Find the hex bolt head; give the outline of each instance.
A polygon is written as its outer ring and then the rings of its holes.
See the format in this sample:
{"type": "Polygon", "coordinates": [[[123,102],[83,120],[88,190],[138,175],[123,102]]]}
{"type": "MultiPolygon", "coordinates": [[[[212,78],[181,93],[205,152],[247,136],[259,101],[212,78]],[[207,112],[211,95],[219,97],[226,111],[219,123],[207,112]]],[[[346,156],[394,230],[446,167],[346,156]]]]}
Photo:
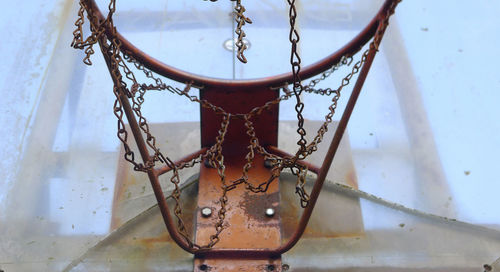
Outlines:
{"type": "Polygon", "coordinates": [[[205,207],[201,209],[201,213],[202,217],[206,218],[210,217],[212,213],[212,209],[208,207],[205,207]]]}
{"type": "Polygon", "coordinates": [[[265,211],[265,215],[268,217],[273,217],[275,213],[275,210],[272,208],[267,208],[265,211]]]}

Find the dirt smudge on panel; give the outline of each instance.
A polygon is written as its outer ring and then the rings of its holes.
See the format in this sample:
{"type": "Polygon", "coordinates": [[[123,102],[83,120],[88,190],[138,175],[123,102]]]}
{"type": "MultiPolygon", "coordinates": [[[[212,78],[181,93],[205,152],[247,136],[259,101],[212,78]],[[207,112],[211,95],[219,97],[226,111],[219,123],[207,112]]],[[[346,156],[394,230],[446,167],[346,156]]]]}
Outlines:
{"type": "Polygon", "coordinates": [[[257,221],[265,223],[269,217],[265,216],[265,210],[268,208],[274,208],[277,215],[279,212],[279,207],[277,207],[279,199],[279,192],[268,194],[262,194],[245,192],[243,196],[242,201],[239,202],[239,206],[244,210],[247,216],[257,221]]]}

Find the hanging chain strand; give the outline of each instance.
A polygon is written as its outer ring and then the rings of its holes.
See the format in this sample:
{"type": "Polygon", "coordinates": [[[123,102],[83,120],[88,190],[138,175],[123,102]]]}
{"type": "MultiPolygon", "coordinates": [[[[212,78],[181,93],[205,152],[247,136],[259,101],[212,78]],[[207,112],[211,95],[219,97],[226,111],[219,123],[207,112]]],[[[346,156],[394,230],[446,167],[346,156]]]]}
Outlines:
{"type": "Polygon", "coordinates": [[[303,102],[301,100],[301,95],[303,88],[299,74],[301,69],[301,60],[300,56],[298,52],[298,42],[300,41],[300,37],[298,32],[296,28],[297,10],[295,4],[295,0],[287,0],[290,6],[289,11],[289,21],[290,25],[289,40],[291,44],[291,51],[290,62],[292,69],[293,80],[292,87],[293,92],[296,99],[296,103],[295,108],[297,115],[298,126],[297,131],[300,137],[299,141],[297,142],[299,149],[296,154],[298,155],[305,153],[307,141],[305,137],[306,136],[306,132],[304,128],[304,119],[302,113],[304,106],[303,102]]]}
{"type": "Polygon", "coordinates": [[[216,138],[216,143],[214,146],[209,158],[209,163],[214,166],[217,170],[221,182],[222,194],[219,200],[221,206],[218,213],[218,220],[215,225],[216,233],[210,236],[210,241],[207,247],[209,248],[213,247],[220,239],[219,236],[225,227],[223,226],[227,209],[226,208],[228,200],[227,194],[228,190],[228,186],[226,184],[224,157],[222,153],[222,145],[224,141],[226,133],[227,133],[229,124],[231,118],[231,114],[224,114],[222,119],[221,128],[218,132],[218,136],[216,138]]]}
{"type": "Polygon", "coordinates": [[[82,27],[85,21],[84,12],[87,8],[85,4],[81,1],[79,1],[80,7],[78,13],[78,17],[74,25],[77,27],[73,32],[73,39],[71,44],[72,48],[84,50],[86,55],[82,61],[87,65],[93,65],[89,57],[94,54],[93,46],[101,36],[103,32],[103,30],[96,26],[92,27],[93,24],[91,22],[91,34],[83,41],[83,31],[82,27]]]}
{"type": "MultiPolygon", "coordinates": [[[[99,20],[86,4],[85,0],[81,0],[71,46],[85,51],[84,64],[92,65],[90,58],[94,52],[93,45],[99,42],[103,53],[110,56],[110,71],[114,83],[113,92],[116,98],[113,107],[113,112],[117,119],[117,136],[124,149],[124,159],[132,164],[135,170],[146,172],[155,167],[156,162],[161,162],[173,170],[170,180],[174,188],[170,196],[175,202],[174,210],[179,234],[183,237],[191,248],[204,249],[211,248],[220,240],[219,236],[224,229],[228,201],[227,193],[241,184],[245,184],[246,189],[254,193],[263,193],[267,191],[271,183],[276,180],[284,169],[288,169],[297,176],[296,191],[302,207],[307,207],[310,195],[305,191],[308,169],[299,163],[316,151],[331,123],[342,91],[363,66],[371,50],[378,50],[383,34],[396,7],[401,0],[393,1],[379,25],[373,38],[368,47],[362,54],[360,60],[356,62],[337,88],[315,89],[316,85],[327,78],[342,66],[350,66],[353,61],[353,57],[359,50],[343,57],[337,63],[304,86],[300,78],[301,60],[298,50],[299,34],[295,27],[297,15],[296,0],[288,0],[289,6],[291,56],[290,61],[293,75],[292,90],[288,89],[288,82],[280,87],[284,94],[245,113],[228,113],[221,107],[211,102],[190,94],[191,87],[202,89],[186,81],[184,90],[166,84],[151,71],[133,57],[132,53],[122,50],[112,18],[116,8],[116,0],[110,0],[108,16],[103,20],[99,20]],[[158,91],[167,91],[184,97],[193,102],[199,103],[201,107],[209,109],[222,118],[221,126],[215,144],[204,153],[187,162],[176,164],[168,157],[164,155],[156,145],[156,139],[152,134],[146,119],[141,112],[146,93],[153,90],[158,91]],[[193,242],[183,221],[180,200],[180,170],[194,166],[205,160],[217,171],[221,182],[222,193],[219,199],[220,207],[215,225],[215,231],[207,245],[198,245],[193,242]],[[297,114],[299,140],[297,144],[299,149],[294,156],[280,157],[268,152],[259,142],[252,119],[263,112],[294,96],[296,100],[295,110],[297,114]],[[234,180],[227,180],[222,147],[231,119],[243,119],[249,141],[241,177],[234,180]],[[308,144],[305,138],[304,120],[302,113],[304,106],[300,96],[303,92],[331,96],[331,103],[323,123],[312,141],[308,144]],[[129,99],[132,103],[132,111],[136,115],[140,130],[145,136],[147,146],[153,151],[153,156],[144,160],[144,164],[135,161],[135,155],[128,143],[128,133],[124,119],[123,99],[129,99]],[[255,181],[251,181],[249,173],[254,163],[256,152],[272,165],[269,178],[255,185],[255,181]],[[145,75],[152,83],[139,83],[127,63],[145,75]],[[83,29],[86,11],[91,33],[84,39],[83,29]],[[125,80],[131,84],[129,89],[125,80]]],[[[237,0],[235,10],[238,39],[238,59],[243,62],[247,62],[243,54],[247,46],[242,42],[245,35],[241,27],[252,21],[244,16],[245,9],[241,4],[241,0],[237,0]]]]}
{"type": "Polygon", "coordinates": [[[246,37],[246,33],[243,31],[243,27],[246,23],[251,24],[252,24],[252,20],[244,15],[245,10],[246,11],[245,7],[241,4],[241,0],[236,0],[236,4],[234,9],[235,13],[235,20],[237,24],[235,32],[238,35],[237,40],[235,44],[238,49],[237,52],[237,58],[243,63],[247,63],[247,59],[244,55],[244,51],[248,48],[246,43],[245,45],[244,41],[244,37],[246,37]]]}

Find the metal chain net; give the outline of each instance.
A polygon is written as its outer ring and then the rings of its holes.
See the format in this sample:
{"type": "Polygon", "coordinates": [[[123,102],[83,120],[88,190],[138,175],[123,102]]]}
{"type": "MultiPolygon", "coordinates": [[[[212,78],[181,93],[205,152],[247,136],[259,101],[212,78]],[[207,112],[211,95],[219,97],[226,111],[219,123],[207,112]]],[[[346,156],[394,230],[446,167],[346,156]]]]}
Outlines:
{"type": "MultiPolygon", "coordinates": [[[[114,85],[113,92],[116,98],[113,107],[113,112],[117,119],[117,136],[124,148],[124,159],[132,164],[135,171],[149,172],[160,163],[170,168],[173,174],[170,180],[174,187],[171,196],[175,202],[174,213],[176,217],[179,234],[186,240],[190,247],[200,249],[212,248],[220,239],[219,235],[223,231],[228,199],[227,192],[244,183],[246,190],[256,193],[266,192],[272,182],[276,180],[284,169],[288,169],[297,177],[296,192],[300,199],[301,206],[306,207],[309,202],[309,195],[305,189],[306,176],[308,171],[300,162],[317,150],[332,120],[342,90],[361,69],[370,51],[378,49],[382,36],[397,5],[401,0],[393,2],[384,17],[368,47],[341,82],[337,88],[315,89],[316,85],[327,78],[342,66],[351,66],[355,53],[343,56],[339,62],[304,86],[299,76],[301,65],[301,59],[297,49],[300,38],[299,33],[295,27],[297,15],[295,0],[287,0],[290,7],[289,12],[291,53],[290,60],[294,82],[278,87],[284,92],[279,97],[253,109],[246,113],[230,113],[208,101],[190,94],[191,88],[203,89],[186,82],[183,90],[167,84],[133,57],[131,53],[122,49],[113,20],[113,15],[116,10],[116,0],[110,0],[107,17],[101,21],[88,6],[85,0],[81,0],[71,46],[85,52],[84,63],[88,65],[92,64],[90,57],[94,54],[93,46],[99,42],[102,53],[110,57],[108,65],[114,85]],[[195,102],[221,116],[222,120],[215,143],[204,153],[187,162],[176,164],[157,147],[155,138],[150,131],[148,123],[141,111],[147,91],[166,91],[187,98],[190,102],[195,102]],[[179,173],[182,169],[192,167],[204,161],[209,166],[217,170],[221,183],[222,194],[219,199],[220,205],[214,232],[207,245],[198,245],[193,242],[183,222],[180,202],[179,173]],[[292,97],[296,99],[295,110],[297,114],[298,127],[297,132],[299,136],[298,150],[293,157],[282,157],[269,153],[259,142],[252,120],[256,116],[275,105],[292,97]],[[222,148],[230,122],[233,118],[243,120],[249,142],[241,176],[234,180],[226,180],[224,159],[222,148]],[[300,96],[303,92],[331,97],[331,103],[323,123],[310,143],[307,142],[302,113],[304,106],[300,96]],[[128,132],[125,125],[123,103],[126,98],[130,101],[139,127],[146,139],[146,143],[153,155],[143,163],[136,161],[135,155],[128,143],[128,132]],[[256,153],[262,156],[271,167],[271,176],[257,185],[249,181],[249,172],[252,167],[256,153]],[[139,83],[129,65],[145,75],[152,83],[139,83]],[[86,13],[91,33],[84,39],[83,29],[86,13]],[[292,85],[291,91],[287,85],[292,85]]],[[[245,34],[241,27],[252,21],[244,15],[245,9],[241,4],[241,0],[236,0],[235,8],[238,39],[236,43],[238,59],[243,62],[247,61],[243,54],[246,47],[242,40],[245,34]]]]}

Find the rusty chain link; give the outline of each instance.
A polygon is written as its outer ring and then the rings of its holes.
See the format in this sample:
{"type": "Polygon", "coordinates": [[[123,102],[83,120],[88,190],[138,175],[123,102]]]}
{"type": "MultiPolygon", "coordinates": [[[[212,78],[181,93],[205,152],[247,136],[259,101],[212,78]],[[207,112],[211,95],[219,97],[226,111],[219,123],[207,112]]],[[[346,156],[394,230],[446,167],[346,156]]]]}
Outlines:
{"type": "Polygon", "coordinates": [[[243,30],[243,26],[248,23],[248,24],[252,24],[252,23],[251,19],[245,16],[244,13],[246,11],[245,7],[241,4],[241,0],[236,0],[236,4],[234,9],[235,13],[235,20],[237,24],[235,32],[238,35],[237,40],[235,44],[238,49],[237,54],[237,58],[243,63],[247,63],[247,59],[244,55],[244,51],[247,49],[247,45],[244,43],[243,38],[246,37],[246,33],[243,30]]]}
{"type": "MultiPolygon", "coordinates": [[[[186,241],[190,247],[200,249],[211,248],[220,240],[219,235],[223,231],[228,201],[227,192],[244,183],[246,189],[255,193],[266,192],[273,181],[277,179],[284,169],[288,169],[297,176],[296,191],[302,207],[306,207],[309,202],[309,195],[305,189],[308,168],[297,163],[316,151],[332,121],[342,89],[348,85],[353,77],[363,66],[371,50],[378,50],[383,33],[387,27],[389,18],[400,1],[394,1],[380,23],[373,38],[368,47],[336,89],[315,89],[316,85],[327,78],[343,65],[350,66],[353,61],[353,55],[343,56],[340,61],[304,86],[300,78],[301,59],[298,52],[299,34],[295,27],[297,17],[296,0],[287,0],[290,6],[289,12],[291,53],[290,60],[293,75],[292,90],[288,88],[288,83],[280,87],[283,93],[278,97],[245,113],[228,113],[223,108],[189,93],[191,88],[202,89],[202,86],[195,86],[189,81],[182,90],[165,83],[130,54],[122,49],[112,17],[116,9],[116,0],[110,0],[108,7],[109,11],[105,20],[100,21],[89,8],[84,0],[80,0],[80,4],[71,46],[85,51],[84,64],[92,65],[90,58],[94,52],[93,45],[99,42],[102,53],[110,57],[109,67],[114,84],[113,91],[116,98],[113,107],[113,112],[117,119],[117,136],[124,148],[124,159],[132,164],[136,171],[148,172],[159,162],[168,166],[173,172],[170,181],[174,187],[171,196],[175,202],[174,213],[177,219],[177,226],[179,233],[186,241]],[[222,122],[214,145],[205,152],[189,161],[177,165],[168,157],[164,155],[156,145],[156,140],[150,131],[148,123],[141,111],[147,91],[170,91],[193,102],[199,103],[202,107],[210,109],[217,115],[222,115],[222,122]],[[206,160],[211,167],[216,169],[220,178],[222,192],[215,231],[207,245],[197,245],[192,241],[183,221],[180,200],[180,182],[179,171],[196,165],[206,160]],[[296,99],[295,110],[297,114],[299,140],[297,144],[299,148],[295,155],[290,157],[280,157],[270,153],[259,143],[252,120],[256,116],[275,105],[294,96],[296,99]],[[226,179],[224,157],[222,153],[222,147],[231,119],[243,119],[249,141],[241,177],[230,181],[226,179]],[[313,140],[308,145],[302,112],[305,106],[300,97],[303,92],[322,95],[332,96],[328,113],[313,140]],[[128,144],[128,133],[124,119],[123,99],[129,99],[132,103],[133,114],[137,115],[139,128],[146,137],[146,144],[153,151],[153,155],[143,163],[136,162],[134,153],[128,144]],[[254,162],[256,152],[271,164],[271,173],[268,179],[256,185],[249,181],[249,172],[254,162]],[[144,75],[155,83],[139,83],[127,63],[144,73],[144,75]],[[83,29],[86,11],[91,32],[84,40],[83,29]],[[129,88],[124,78],[132,83],[129,88]],[[111,33],[106,33],[107,28],[111,33]]],[[[239,61],[246,62],[243,53],[247,46],[242,42],[245,35],[242,28],[245,23],[251,23],[251,20],[244,16],[245,9],[241,4],[241,0],[236,0],[236,15],[238,40],[237,44],[239,61]]]]}
{"type": "Polygon", "coordinates": [[[329,69],[323,72],[319,77],[312,79],[311,79],[309,83],[303,87],[306,92],[314,93],[324,95],[329,95],[332,93],[331,92],[319,90],[314,89],[317,84],[323,81],[329,77],[342,66],[347,65],[345,66],[350,66],[353,60],[353,56],[342,56],[340,62],[334,65],[329,69]]]}
{"type": "Polygon", "coordinates": [[[228,200],[227,196],[228,188],[226,184],[225,170],[224,157],[222,153],[222,144],[225,138],[225,136],[228,130],[229,123],[231,118],[231,114],[224,114],[222,120],[221,127],[218,132],[218,136],[216,138],[216,144],[211,148],[211,152],[208,158],[210,164],[217,169],[221,182],[222,194],[219,199],[221,207],[218,212],[218,220],[215,225],[216,233],[210,236],[210,241],[207,247],[210,248],[214,246],[220,239],[219,236],[224,228],[223,224],[225,219],[226,207],[228,200]]]}
{"type": "MultiPolygon", "coordinates": [[[[287,0],[290,7],[289,10],[289,21],[290,25],[289,40],[291,44],[291,51],[290,62],[292,69],[293,80],[292,84],[292,88],[294,95],[296,99],[296,103],[295,108],[297,115],[298,126],[297,131],[300,137],[299,141],[297,143],[300,148],[295,155],[299,155],[305,151],[307,142],[306,137],[306,132],[304,128],[304,119],[302,113],[304,106],[303,102],[301,100],[301,95],[303,88],[300,77],[301,61],[297,46],[300,39],[299,33],[295,27],[297,16],[297,10],[295,4],[295,0],[287,0]]],[[[300,156],[296,156],[297,158],[300,156]]]]}
{"type": "MultiPolygon", "coordinates": [[[[244,15],[245,10],[246,11],[245,7],[241,4],[241,0],[230,0],[236,3],[234,9],[234,15],[235,19],[234,19],[237,24],[235,32],[238,36],[235,45],[238,48],[236,57],[243,63],[247,63],[247,59],[244,55],[244,51],[249,47],[244,43],[244,37],[246,37],[246,33],[243,30],[243,26],[248,23],[248,24],[252,24],[252,20],[244,15]]],[[[217,0],[209,0],[212,2],[217,2],[217,0]]]]}

